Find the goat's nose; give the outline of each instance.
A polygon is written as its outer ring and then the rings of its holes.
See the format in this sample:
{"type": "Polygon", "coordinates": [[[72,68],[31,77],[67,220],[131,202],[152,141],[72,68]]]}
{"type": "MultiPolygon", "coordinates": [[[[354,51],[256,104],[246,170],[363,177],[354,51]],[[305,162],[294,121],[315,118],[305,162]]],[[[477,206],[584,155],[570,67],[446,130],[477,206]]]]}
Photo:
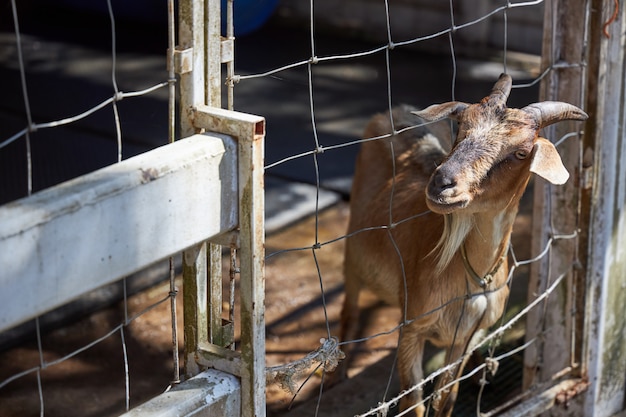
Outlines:
{"type": "Polygon", "coordinates": [[[454,188],[457,184],[455,177],[447,170],[440,169],[436,171],[429,185],[429,192],[433,195],[440,195],[445,191],[454,188]]]}

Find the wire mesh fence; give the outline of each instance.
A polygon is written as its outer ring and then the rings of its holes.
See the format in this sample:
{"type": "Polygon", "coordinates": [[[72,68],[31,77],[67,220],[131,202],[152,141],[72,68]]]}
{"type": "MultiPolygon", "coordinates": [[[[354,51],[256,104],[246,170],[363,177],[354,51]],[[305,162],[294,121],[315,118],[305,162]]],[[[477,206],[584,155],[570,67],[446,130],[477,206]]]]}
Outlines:
{"type": "MultiPolygon", "coordinates": [[[[168,47],[168,23],[173,24],[173,5],[162,5],[158,26],[140,22],[130,28],[122,8],[108,0],[95,8],[23,3],[3,1],[2,34],[3,107],[0,140],[0,202],[10,207],[10,202],[172,141],[174,118],[168,116],[168,99],[175,80],[166,70],[165,52],[168,47]],[[138,63],[134,55],[142,36],[137,36],[138,29],[162,35],[159,52],[138,63]]],[[[165,262],[85,295],[77,300],[7,331],[14,323],[4,323],[0,400],[4,415],[61,415],[105,413],[117,414],[165,389],[179,378],[176,299],[179,283],[175,278],[176,259],[165,262]],[[165,368],[158,366],[145,379],[161,374],[161,388],[158,392],[142,383],[141,370],[150,367],[142,361],[156,358],[166,363],[165,368]],[[85,405],[74,398],[85,385],[93,387],[95,402],[85,405]],[[167,283],[149,293],[136,294],[168,277],[167,283]],[[138,322],[153,326],[149,331],[138,322]],[[106,307],[110,307],[89,317],[93,312],[106,307]]],[[[92,233],[84,233],[85,239],[91,239],[92,233]]],[[[2,279],[6,287],[9,276],[2,279]]]]}
{"type": "MultiPolygon", "coordinates": [[[[283,154],[287,148],[271,135],[272,117],[268,115],[266,178],[283,177],[290,166],[300,165],[301,180],[314,185],[316,208],[310,231],[310,243],[291,248],[285,243],[278,243],[279,249],[273,252],[270,238],[267,261],[269,283],[274,269],[280,271],[281,262],[309,267],[308,275],[297,268],[289,268],[289,274],[296,279],[316,280],[317,284],[299,283],[310,292],[318,285],[319,293],[307,295],[307,310],[301,314],[308,336],[299,333],[304,345],[320,340],[319,348],[291,364],[281,365],[273,363],[285,358],[271,352],[285,344],[289,333],[286,323],[267,324],[270,331],[268,342],[269,379],[270,405],[280,414],[280,408],[314,397],[313,402],[299,408],[296,413],[332,415],[334,406],[354,399],[348,396],[333,402],[333,388],[323,388],[326,377],[320,369],[332,370],[342,358],[341,349],[349,344],[358,344],[372,356],[380,359],[380,352],[389,353],[405,322],[391,311],[382,309],[381,313],[393,316],[371,334],[371,321],[359,340],[338,341],[338,300],[341,293],[341,280],[320,261],[330,251],[342,253],[345,240],[352,238],[341,229],[329,233],[320,224],[324,205],[319,203],[320,195],[329,190],[349,194],[348,188],[338,178],[336,164],[351,165],[357,149],[363,141],[382,140],[391,136],[358,138],[370,115],[403,102],[424,106],[437,102],[452,100],[471,101],[479,92],[465,80],[467,55],[457,55],[454,44],[464,36],[464,30],[487,20],[496,21],[499,29],[497,63],[484,66],[494,82],[499,72],[516,72],[515,50],[510,50],[507,23],[516,12],[543,14],[544,1],[525,2],[493,2],[484,14],[470,21],[455,22],[455,9],[463,6],[449,1],[449,24],[439,31],[400,38],[391,35],[400,31],[393,27],[399,6],[385,2],[378,4],[381,13],[385,13],[387,40],[368,49],[348,50],[348,45],[338,45],[329,52],[316,28],[315,5],[311,5],[311,15],[308,44],[309,56],[296,61],[283,63],[285,55],[274,60],[271,52],[265,62],[267,68],[257,73],[235,73],[235,107],[247,109],[244,99],[247,86],[257,83],[268,88],[281,83],[291,85],[290,96],[281,100],[280,110],[307,105],[310,115],[308,120],[298,120],[311,130],[308,140],[297,138],[301,151],[294,154],[283,154]],[[440,44],[445,38],[450,53],[443,66],[436,69],[448,82],[447,94],[428,102],[427,79],[406,79],[399,70],[402,54],[410,51],[434,49],[418,46],[435,40],[440,44]],[[345,92],[329,100],[323,92],[334,81],[330,75],[334,70],[341,71],[378,106],[378,110],[354,115],[364,108],[350,101],[348,87],[332,84],[345,92]],[[376,59],[383,71],[376,76],[386,81],[384,90],[361,78],[376,59]],[[338,134],[328,126],[336,123],[332,116],[348,113],[345,130],[338,134]],[[290,393],[282,396],[278,393],[280,385],[290,393]],[[352,111],[339,110],[340,102],[352,111]],[[282,63],[272,68],[273,61],[282,63]]],[[[522,366],[524,353],[553,329],[546,325],[532,338],[524,339],[525,328],[537,324],[525,322],[530,311],[541,311],[546,302],[552,302],[554,289],[568,287],[576,260],[547,272],[549,284],[538,293],[527,293],[529,267],[541,260],[549,264],[555,245],[578,240],[577,227],[561,231],[556,227],[538,232],[548,237],[540,247],[528,248],[529,230],[530,197],[526,199],[509,254],[511,268],[506,284],[515,289],[514,299],[507,302],[507,311],[484,339],[468,355],[480,362],[461,377],[473,394],[467,404],[459,398],[460,413],[495,415],[528,395],[528,386],[522,386],[522,366]]],[[[399,394],[394,391],[394,359],[386,363],[389,368],[376,381],[378,399],[370,398],[370,410],[362,409],[359,415],[385,415],[412,391],[430,392],[423,401],[428,407],[439,394],[432,391],[431,383],[435,377],[448,372],[461,362],[462,358],[455,358],[456,362],[433,371],[424,381],[399,394]]],[[[520,107],[538,100],[536,89],[541,82],[555,72],[583,66],[583,62],[562,62],[555,56],[544,56],[540,67],[534,67],[536,73],[514,77],[512,100],[519,100],[514,94],[527,90],[532,101],[518,102],[520,107]]],[[[580,126],[570,126],[574,130],[560,137],[551,138],[559,149],[564,142],[581,140],[580,126]]],[[[555,216],[563,207],[548,203],[549,217],[555,216]]],[[[392,225],[371,225],[369,229],[390,229],[392,225]]],[[[368,305],[365,319],[372,320],[372,306],[368,305]]],[[[300,55],[308,40],[303,38],[299,47],[300,55]]],[[[268,318],[273,316],[272,305],[268,304],[268,318]]],[[[353,391],[362,389],[355,378],[353,391]]],[[[428,66],[426,62],[415,62],[415,66],[428,66]]],[[[280,87],[275,87],[272,94],[279,95],[280,87]]],[[[578,161],[570,161],[575,171],[578,161]]],[[[397,225],[407,219],[395,219],[397,225]]],[[[417,24],[413,31],[420,33],[417,24]]]]}
{"type": "MultiPolygon", "coordinates": [[[[554,5],[548,1],[503,1],[481,2],[481,11],[475,19],[459,20],[458,10],[466,5],[450,0],[445,6],[449,20],[442,28],[423,34],[420,25],[402,25],[402,5],[381,1],[375,4],[379,15],[384,16],[386,40],[377,44],[355,42],[317,30],[316,3],[311,2],[308,30],[265,31],[267,43],[255,34],[236,40],[236,73],[226,75],[226,84],[233,88],[235,109],[263,115],[269,119],[265,169],[268,203],[287,219],[267,230],[267,328],[268,414],[279,415],[331,415],[341,412],[362,415],[388,415],[409,392],[423,391],[427,409],[439,394],[431,386],[435,377],[449,372],[462,358],[444,367],[441,353],[433,348],[427,355],[428,377],[401,393],[395,375],[397,338],[407,323],[397,310],[368,298],[362,301],[364,328],[359,339],[339,341],[338,319],[342,294],[342,262],[349,212],[343,198],[348,198],[354,158],[362,142],[384,140],[392,135],[360,138],[369,117],[403,102],[423,107],[433,103],[454,100],[473,102],[483,97],[501,72],[513,74],[514,81],[509,106],[518,108],[538,100],[539,85],[567,71],[585,71],[583,60],[562,59],[559,50],[544,51],[541,62],[517,55],[508,22],[521,21],[554,5]],[[489,21],[496,34],[486,61],[483,48],[479,63],[465,45],[461,54],[458,45],[472,28],[489,21]],[[328,372],[344,359],[340,350],[350,344],[357,346],[349,381],[329,389],[327,385],[328,372]],[[312,207],[312,216],[294,226],[294,207],[312,207]],[[443,44],[448,52],[434,56],[423,51],[441,50],[443,44]],[[374,381],[364,386],[360,375],[374,381]],[[262,51],[261,57],[249,51],[262,51]]],[[[521,400],[531,397],[547,378],[531,373],[522,374],[522,366],[539,368],[543,343],[557,333],[567,340],[562,363],[547,379],[578,374],[580,367],[579,288],[575,271],[581,263],[578,254],[564,262],[552,260],[563,245],[580,247],[581,209],[579,194],[568,204],[548,198],[542,204],[542,227],[530,226],[531,194],[525,194],[508,254],[510,269],[506,282],[511,289],[506,311],[481,342],[473,348],[465,374],[461,376],[462,390],[456,409],[464,415],[499,415],[521,400]],[[564,299],[564,316],[553,317],[549,306],[564,299]],[[562,225],[564,213],[575,222],[562,225]]],[[[122,159],[128,147],[131,154],[146,146],[133,139],[126,143],[123,105],[144,96],[163,95],[174,79],[171,74],[142,87],[125,90],[118,75],[120,57],[114,10],[108,2],[109,15],[106,58],[112,71],[101,77],[108,91],[92,105],[66,113],[55,105],[56,116],[38,121],[43,110],[33,111],[29,103],[29,61],[17,5],[11,1],[14,23],[12,55],[19,69],[21,94],[26,104],[17,128],[0,137],[2,167],[12,167],[6,152],[20,145],[23,162],[3,176],[17,178],[19,191],[2,192],[4,202],[47,186],[37,182],[37,169],[45,165],[33,159],[47,151],[37,150],[34,140],[45,132],[76,125],[90,132],[80,121],[107,112],[109,138],[117,139],[107,163],[122,159]]],[[[129,409],[132,377],[126,339],[132,322],[142,319],[144,310],[135,314],[125,294],[122,303],[123,315],[104,336],[55,359],[46,360],[38,328],[34,367],[8,375],[0,387],[5,391],[24,375],[34,376],[39,408],[44,412],[47,393],[41,375],[98,344],[119,336],[124,376],[124,408],[129,409]]],[[[572,123],[565,133],[545,132],[561,153],[575,179],[584,175],[580,126],[572,123]]],[[[160,310],[165,302],[177,299],[174,279],[153,307],[160,310]]],[[[239,314],[239,306],[231,300],[223,309],[230,320],[239,314]]],[[[367,230],[387,230],[407,219],[395,219],[395,224],[371,225],[367,230]]],[[[225,277],[225,294],[236,291],[232,274],[225,277]]],[[[556,26],[557,13],[545,25],[556,26]]],[[[537,193],[545,194],[543,183],[537,193]]],[[[551,99],[550,90],[542,98],[551,99]]]]}

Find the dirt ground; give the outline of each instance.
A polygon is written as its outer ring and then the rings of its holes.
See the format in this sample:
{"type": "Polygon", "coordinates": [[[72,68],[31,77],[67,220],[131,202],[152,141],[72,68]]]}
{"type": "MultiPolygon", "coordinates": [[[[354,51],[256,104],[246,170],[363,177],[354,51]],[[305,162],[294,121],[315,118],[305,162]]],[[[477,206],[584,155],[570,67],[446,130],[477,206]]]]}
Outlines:
{"type": "MultiPolygon", "coordinates": [[[[266,291],[267,365],[271,366],[299,359],[318,347],[321,339],[338,333],[337,325],[342,297],[342,273],[343,241],[348,215],[347,203],[342,202],[316,216],[312,216],[267,238],[266,291]],[[316,242],[323,244],[318,250],[311,249],[316,242]]],[[[84,416],[99,417],[118,415],[126,409],[124,345],[127,351],[131,408],[164,391],[173,377],[169,302],[165,302],[135,319],[123,332],[118,330],[110,337],[69,359],[47,367],[40,372],[45,416],[52,417],[84,416]]],[[[351,375],[368,375],[369,385],[343,383],[324,394],[321,403],[331,407],[336,403],[353,403],[362,413],[381,400],[367,391],[374,379],[378,392],[386,386],[397,339],[395,332],[360,344],[351,375]]],[[[124,303],[119,304],[42,336],[43,360],[49,364],[115,329],[124,319],[124,303]]],[[[8,417],[40,415],[37,373],[32,372],[0,388],[0,415],[8,417]]],[[[267,388],[268,416],[306,415],[314,413],[320,378],[314,374],[295,397],[274,383],[267,388]],[[306,403],[311,397],[315,403],[306,403]]],[[[38,366],[40,360],[37,342],[33,340],[0,354],[0,382],[13,375],[38,366]]],[[[364,334],[372,334],[394,328],[400,317],[399,312],[366,296],[363,313],[364,334]]],[[[129,318],[167,296],[170,284],[165,282],[128,298],[127,306],[129,318]]],[[[514,241],[516,253],[522,260],[528,254],[529,230],[529,216],[523,213],[518,219],[514,241]]],[[[178,304],[179,329],[182,329],[182,296],[178,304]]],[[[305,374],[297,382],[304,382],[305,374]]],[[[320,408],[320,415],[327,415],[320,408]]]]}

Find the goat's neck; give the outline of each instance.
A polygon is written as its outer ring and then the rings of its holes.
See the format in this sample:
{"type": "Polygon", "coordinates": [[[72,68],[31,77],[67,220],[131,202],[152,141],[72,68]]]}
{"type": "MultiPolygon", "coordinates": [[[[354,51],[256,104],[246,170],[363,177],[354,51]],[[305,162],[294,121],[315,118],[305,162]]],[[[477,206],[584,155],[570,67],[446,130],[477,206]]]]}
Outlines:
{"type": "Polygon", "coordinates": [[[513,225],[517,212],[517,205],[503,210],[483,212],[474,214],[473,219],[474,226],[469,232],[464,243],[467,253],[467,257],[471,265],[479,275],[483,275],[490,271],[503,255],[504,256],[508,247],[513,225]]]}

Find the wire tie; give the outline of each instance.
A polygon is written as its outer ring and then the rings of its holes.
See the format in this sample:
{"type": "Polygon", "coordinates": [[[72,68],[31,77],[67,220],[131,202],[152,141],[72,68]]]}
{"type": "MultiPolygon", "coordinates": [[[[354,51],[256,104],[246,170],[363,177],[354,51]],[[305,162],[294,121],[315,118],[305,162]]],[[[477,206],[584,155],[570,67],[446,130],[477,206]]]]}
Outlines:
{"type": "Polygon", "coordinates": [[[317,64],[319,61],[318,57],[315,56],[310,58],[309,63],[313,64],[317,64]]]}
{"type": "Polygon", "coordinates": [[[493,377],[497,372],[499,367],[499,363],[496,359],[488,357],[485,360],[486,367],[489,372],[493,377]]]}
{"type": "Polygon", "coordinates": [[[381,408],[376,411],[376,416],[379,417],[387,417],[389,412],[390,407],[389,403],[385,403],[379,402],[377,406],[381,408]]]}

